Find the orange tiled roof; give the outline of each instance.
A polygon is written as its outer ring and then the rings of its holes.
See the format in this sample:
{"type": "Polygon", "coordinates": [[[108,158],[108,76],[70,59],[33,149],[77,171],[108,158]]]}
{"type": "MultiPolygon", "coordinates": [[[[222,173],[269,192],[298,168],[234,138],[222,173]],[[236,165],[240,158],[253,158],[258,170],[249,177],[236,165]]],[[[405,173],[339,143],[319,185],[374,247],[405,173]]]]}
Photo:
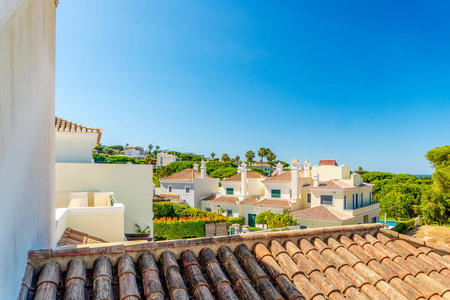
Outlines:
{"type": "Polygon", "coordinates": [[[320,160],[319,162],[319,166],[326,165],[338,166],[338,165],[336,161],[337,160],[320,160]]]}
{"type": "Polygon", "coordinates": [[[400,234],[383,228],[381,224],[371,224],[276,232],[260,233],[145,243],[132,245],[120,245],[97,248],[29,251],[28,261],[19,294],[19,299],[51,299],[58,299],[64,294],[66,298],[77,299],[84,294],[89,300],[100,293],[110,299],[191,299],[195,295],[197,299],[262,299],[264,295],[271,299],[432,299],[448,298],[450,294],[450,248],[400,234]]]}
{"type": "MultiPolygon", "coordinates": [[[[169,176],[164,178],[160,179],[160,181],[193,181],[194,178],[199,178],[201,177],[201,173],[199,171],[192,169],[185,169],[181,171],[180,171],[169,176]]],[[[206,176],[207,178],[211,178],[212,177],[206,176]]]]}
{"type": "Polygon", "coordinates": [[[322,205],[314,207],[298,210],[291,213],[291,215],[294,217],[311,219],[324,220],[337,221],[341,221],[353,218],[353,216],[322,205]]]}
{"type": "Polygon", "coordinates": [[[87,132],[98,133],[97,144],[98,146],[100,143],[101,136],[102,134],[102,128],[95,128],[89,127],[72,122],[58,117],[55,117],[55,131],[74,132],[87,132]]]}
{"type": "Polygon", "coordinates": [[[358,187],[370,187],[374,186],[373,184],[365,183],[362,184],[358,186],[354,186],[337,179],[331,179],[333,180],[324,181],[320,181],[318,187],[314,187],[313,184],[309,184],[303,185],[303,187],[307,187],[310,189],[333,189],[331,190],[338,189],[350,189],[358,187]]]}
{"type": "Polygon", "coordinates": [[[209,196],[209,197],[202,199],[202,201],[215,202],[221,203],[225,203],[236,204],[238,200],[238,197],[232,196],[223,196],[213,197],[209,196]]]}
{"type": "Polygon", "coordinates": [[[252,164],[251,163],[250,167],[259,167],[263,166],[266,167],[270,167],[274,168],[274,167],[266,162],[256,162],[252,164]]]}
{"type": "MultiPolygon", "coordinates": [[[[255,171],[252,171],[248,170],[247,173],[247,178],[266,178],[265,176],[255,171]]],[[[241,174],[240,172],[228,178],[223,179],[222,181],[241,181],[241,174]]]]}
{"type": "Polygon", "coordinates": [[[155,201],[174,200],[186,200],[179,195],[177,194],[167,194],[161,193],[163,194],[158,194],[153,197],[154,202],[155,201]]]}
{"type": "Polygon", "coordinates": [[[289,200],[274,199],[270,198],[266,198],[253,204],[253,205],[273,207],[288,208],[286,209],[290,208],[290,204],[289,200]]]}
{"type": "Polygon", "coordinates": [[[243,201],[242,204],[256,204],[259,200],[260,202],[260,197],[262,196],[254,196],[251,198],[243,201]]]}
{"type": "MultiPolygon", "coordinates": [[[[293,171],[286,171],[282,173],[282,174],[270,177],[267,177],[263,182],[273,181],[280,182],[290,182],[291,180],[291,172],[293,171]]],[[[299,177],[302,177],[303,173],[304,175],[304,170],[299,170],[299,177]]]]}
{"type": "Polygon", "coordinates": [[[97,237],[89,235],[89,234],[71,229],[72,228],[66,228],[65,232],[63,234],[57,244],[58,247],[65,246],[72,246],[77,245],[90,244],[107,243],[107,241],[97,237]]]}

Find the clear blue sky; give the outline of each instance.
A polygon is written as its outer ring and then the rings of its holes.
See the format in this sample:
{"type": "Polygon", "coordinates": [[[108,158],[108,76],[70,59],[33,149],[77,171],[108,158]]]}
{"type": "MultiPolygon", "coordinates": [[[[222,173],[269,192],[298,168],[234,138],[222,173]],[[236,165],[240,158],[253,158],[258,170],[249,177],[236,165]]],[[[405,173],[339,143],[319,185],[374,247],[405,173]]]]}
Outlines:
{"type": "Polygon", "coordinates": [[[158,145],[162,148],[208,155],[212,152],[243,157],[247,150],[257,151],[260,146],[269,147],[281,160],[290,161],[295,158],[317,164],[319,159],[337,159],[338,163],[366,169],[400,173],[429,174],[433,172],[424,156],[430,148],[450,144],[450,1],[266,1],[107,1],[63,0],[57,8],[56,73],[56,115],[88,126],[103,127],[102,144],[158,145]]]}

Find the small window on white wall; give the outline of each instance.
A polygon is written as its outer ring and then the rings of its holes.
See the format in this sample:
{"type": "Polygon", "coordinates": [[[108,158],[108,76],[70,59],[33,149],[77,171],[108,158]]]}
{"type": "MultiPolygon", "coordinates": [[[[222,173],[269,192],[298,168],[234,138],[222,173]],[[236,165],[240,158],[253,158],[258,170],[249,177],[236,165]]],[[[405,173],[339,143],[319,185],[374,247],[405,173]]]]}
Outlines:
{"type": "Polygon", "coordinates": [[[168,186],[168,192],[171,193],[172,191],[172,186],[168,186]]]}
{"type": "Polygon", "coordinates": [[[206,207],[206,211],[209,212],[211,212],[211,208],[210,207],[206,207]]]}
{"type": "Polygon", "coordinates": [[[311,203],[311,193],[308,193],[307,196],[307,203],[311,203]]]}
{"type": "Polygon", "coordinates": [[[185,194],[189,194],[190,192],[190,188],[191,187],[187,186],[185,188],[185,194]]]}
{"type": "Polygon", "coordinates": [[[309,227],[306,225],[301,224],[300,227],[300,229],[306,229],[309,227]]]}

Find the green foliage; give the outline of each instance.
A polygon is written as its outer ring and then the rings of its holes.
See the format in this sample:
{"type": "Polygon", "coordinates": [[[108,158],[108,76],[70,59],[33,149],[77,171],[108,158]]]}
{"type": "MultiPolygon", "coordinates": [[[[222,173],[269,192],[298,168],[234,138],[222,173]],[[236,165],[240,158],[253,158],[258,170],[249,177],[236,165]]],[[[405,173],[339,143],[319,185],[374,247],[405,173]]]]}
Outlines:
{"type": "Polygon", "coordinates": [[[260,231],[264,229],[253,227],[248,227],[247,229],[251,232],[260,231]]]}
{"type": "Polygon", "coordinates": [[[288,213],[290,212],[286,212],[282,214],[276,213],[272,216],[267,216],[266,219],[267,224],[269,229],[273,229],[285,227],[290,226],[297,225],[297,221],[288,213]]]}
{"type": "Polygon", "coordinates": [[[111,155],[114,153],[114,149],[113,149],[109,147],[107,148],[106,148],[103,150],[106,154],[111,155]]]}
{"type": "Polygon", "coordinates": [[[445,165],[449,165],[450,161],[450,145],[446,145],[446,146],[439,147],[429,150],[425,156],[430,162],[430,163],[433,168],[437,168],[439,166],[445,165]]]}
{"type": "Polygon", "coordinates": [[[136,232],[139,234],[150,234],[151,231],[149,226],[147,226],[143,229],[142,230],[141,226],[136,223],[134,225],[136,228],[136,232]]]}
{"type": "Polygon", "coordinates": [[[227,222],[227,226],[230,226],[234,224],[238,224],[242,226],[245,224],[245,218],[241,217],[236,217],[238,218],[229,218],[227,222]]]}
{"type": "Polygon", "coordinates": [[[253,161],[255,157],[255,153],[254,152],[250,150],[251,151],[247,151],[245,155],[246,158],[248,163],[251,164],[253,161]]]}
{"type": "Polygon", "coordinates": [[[372,183],[373,181],[378,180],[390,179],[395,175],[387,172],[368,172],[362,175],[364,182],[372,183]]]}
{"type": "Polygon", "coordinates": [[[125,164],[129,162],[135,164],[136,162],[134,158],[123,156],[110,156],[106,154],[100,153],[95,153],[94,152],[93,157],[95,163],[112,164],[125,164]]]}
{"type": "Polygon", "coordinates": [[[159,188],[160,186],[160,184],[159,177],[154,174],[153,175],[153,183],[154,183],[156,188],[159,188]]]}
{"type": "Polygon", "coordinates": [[[279,160],[274,160],[272,161],[268,161],[268,165],[269,164],[273,166],[275,166],[279,163],[280,163],[284,166],[282,167],[289,167],[289,163],[279,160]]]}
{"type": "Polygon", "coordinates": [[[449,221],[450,217],[450,194],[439,193],[434,190],[430,190],[423,195],[421,209],[422,217],[426,224],[437,222],[440,226],[449,221]]]}
{"type": "Polygon", "coordinates": [[[230,177],[238,173],[236,168],[228,167],[230,168],[226,168],[218,169],[209,174],[211,177],[215,178],[219,178],[221,179],[230,177]]]}
{"type": "Polygon", "coordinates": [[[254,167],[250,167],[248,168],[259,173],[265,176],[268,176],[268,172],[265,171],[260,168],[254,167]]]}
{"type": "Polygon", "coordinates": [[[275,160],[276,159],[276,155],[272,152],[270,152],[272,151],[268,152],[266,156],[267,156],[267,160],[270,162],[275,160]]]}
{"type": "Polygon", "coordinates": [[[221,159],[223,162],[227,162],[230,161],[230,156],[229,158],[228,153],[227,155],[226,153],[222,155],[221,159]]]}
{"type": "Polygon", "coordinates": [[[183,205],[169,202],[154,202],[153,205],[154,218],[157,219],[165,217],[178,218],[188,217],[204,218],[202,217],[212,218],[206,222],[210,223],[218,223],[223,222],[216,217],[224,217],[221,214],[213,212],[209,212],[191,207],[187,205],[183,205]]]}
{"type": "Polygon", "coordinates": [[[202,161],[204,158],[198,155],[192,154],[188,154],[175,151],[169,151],[169,154],[175,155],[177,157],[183,160],[184,161],[202,161]]]}
{"type": "Polygon", "coordinates": [[[120,151],[123,151],[124,147],[121,145],[112,145],[114,146],[109,146],[109,148],[120,151]]]}
{"type": "Polygon", "coordinates": [[[98,151],[100,153],[102,153],[105,147],[106,146],[98,145],[93,148],[98,151]]]}
{"type": "Polygon", "coordinates": [[[201,220],[190,220],[188,221],[168,221],[164,222],[160,221],[154,223],[154,234],[155,240],[171,240],[187,238],[192,238],[205,237],[205,221],[201,220]]]}
{"type": "Polygon", "coordinates": [[[256,224],[262,224],[266,225],[268,224],[267,222],[268,218],[272,218],[275,214],[269,211],[265,212],[264,212],[257,215],[256,220],[255,219],[256,224]]]}
{"type": "Polygon", "coordinates": [[[401,222],[397,224],[395,224],[397,225],[393,228],[391,230],[401,233],[407,230],[407,225],[405,223],[401,222]]]}

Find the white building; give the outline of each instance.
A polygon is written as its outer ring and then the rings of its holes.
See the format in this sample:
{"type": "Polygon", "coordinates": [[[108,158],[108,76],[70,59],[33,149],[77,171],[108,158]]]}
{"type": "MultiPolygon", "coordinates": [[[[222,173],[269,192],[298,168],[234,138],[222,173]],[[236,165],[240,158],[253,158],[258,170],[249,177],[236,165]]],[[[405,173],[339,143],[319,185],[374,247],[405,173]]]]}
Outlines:
{"type": "Polygon", "coordinates": [[[269,177],[272,176],[272,172],[276,169],[273,166],[266,162],[256,162],[252,164],[248,167],[253,167],[262,169],[263,171],[267,172],[269,177]]]}
{"type": "Polygon", "coordinates": [[[0,2],[0,162],[0,185],[2,209],[0,220],[1,235],[0,256],[0,299],[16,299],[27,262],[27,251],[34,249],[47,249],[53,246],[54,214],[54,158],[55,138],[54,134],[55,84],[55,25],[56,1],[9,0],[0,2]]]}
{"type": "Polygon", "coordinates": [[[171,163],[176,161],[176,157],[177,156],[168,154],[161,152],[160,151],[157,155],[156,167],[159,168],[169,165],[171,163]]]}
{"type": "Polygon", "coordinates": [[[56,148],[55,189],[56,195],[55,199],[56,217],[55,242],[59,240],[66,228],[70,228],[93,235],[109,242],[124,241],[124,233],[135,233],[135,222],[142,227],[149,226],[152,230],[153,167],[149,165],[133,164],[96,164],[92,162],[92,146],[100,143],[101,129],[83,126],[60,118],[55,118],[56,148]],[[89,152],[85,149],[89,146],[91,151],[89,152]]]}
{"type": "Polygon", "coordinates": [[[218,182],[219,184],[219,178],[212,178],[206,175],[206,163],[202,161],[200,173],[198,170],[198,165],[194,164],[194,169],[185,169],[181,171],[164,178],[160,179],[161,186],[160,191],[161,194],[176,194],[186,201],[186,203],[192,207],[197,208],[201,207],[200,203],[202,198],[210,195],[213,193],[218,193],[219,189],[218,182]]]}
{"type": "Polygon", "coordinates": [[[142,151],[135,149],[126,149],[128,150],[124,150],[125,156],[131,157],[137,159],[143,159],[145,158],[142,153],[144,151],[142,151]]]}

